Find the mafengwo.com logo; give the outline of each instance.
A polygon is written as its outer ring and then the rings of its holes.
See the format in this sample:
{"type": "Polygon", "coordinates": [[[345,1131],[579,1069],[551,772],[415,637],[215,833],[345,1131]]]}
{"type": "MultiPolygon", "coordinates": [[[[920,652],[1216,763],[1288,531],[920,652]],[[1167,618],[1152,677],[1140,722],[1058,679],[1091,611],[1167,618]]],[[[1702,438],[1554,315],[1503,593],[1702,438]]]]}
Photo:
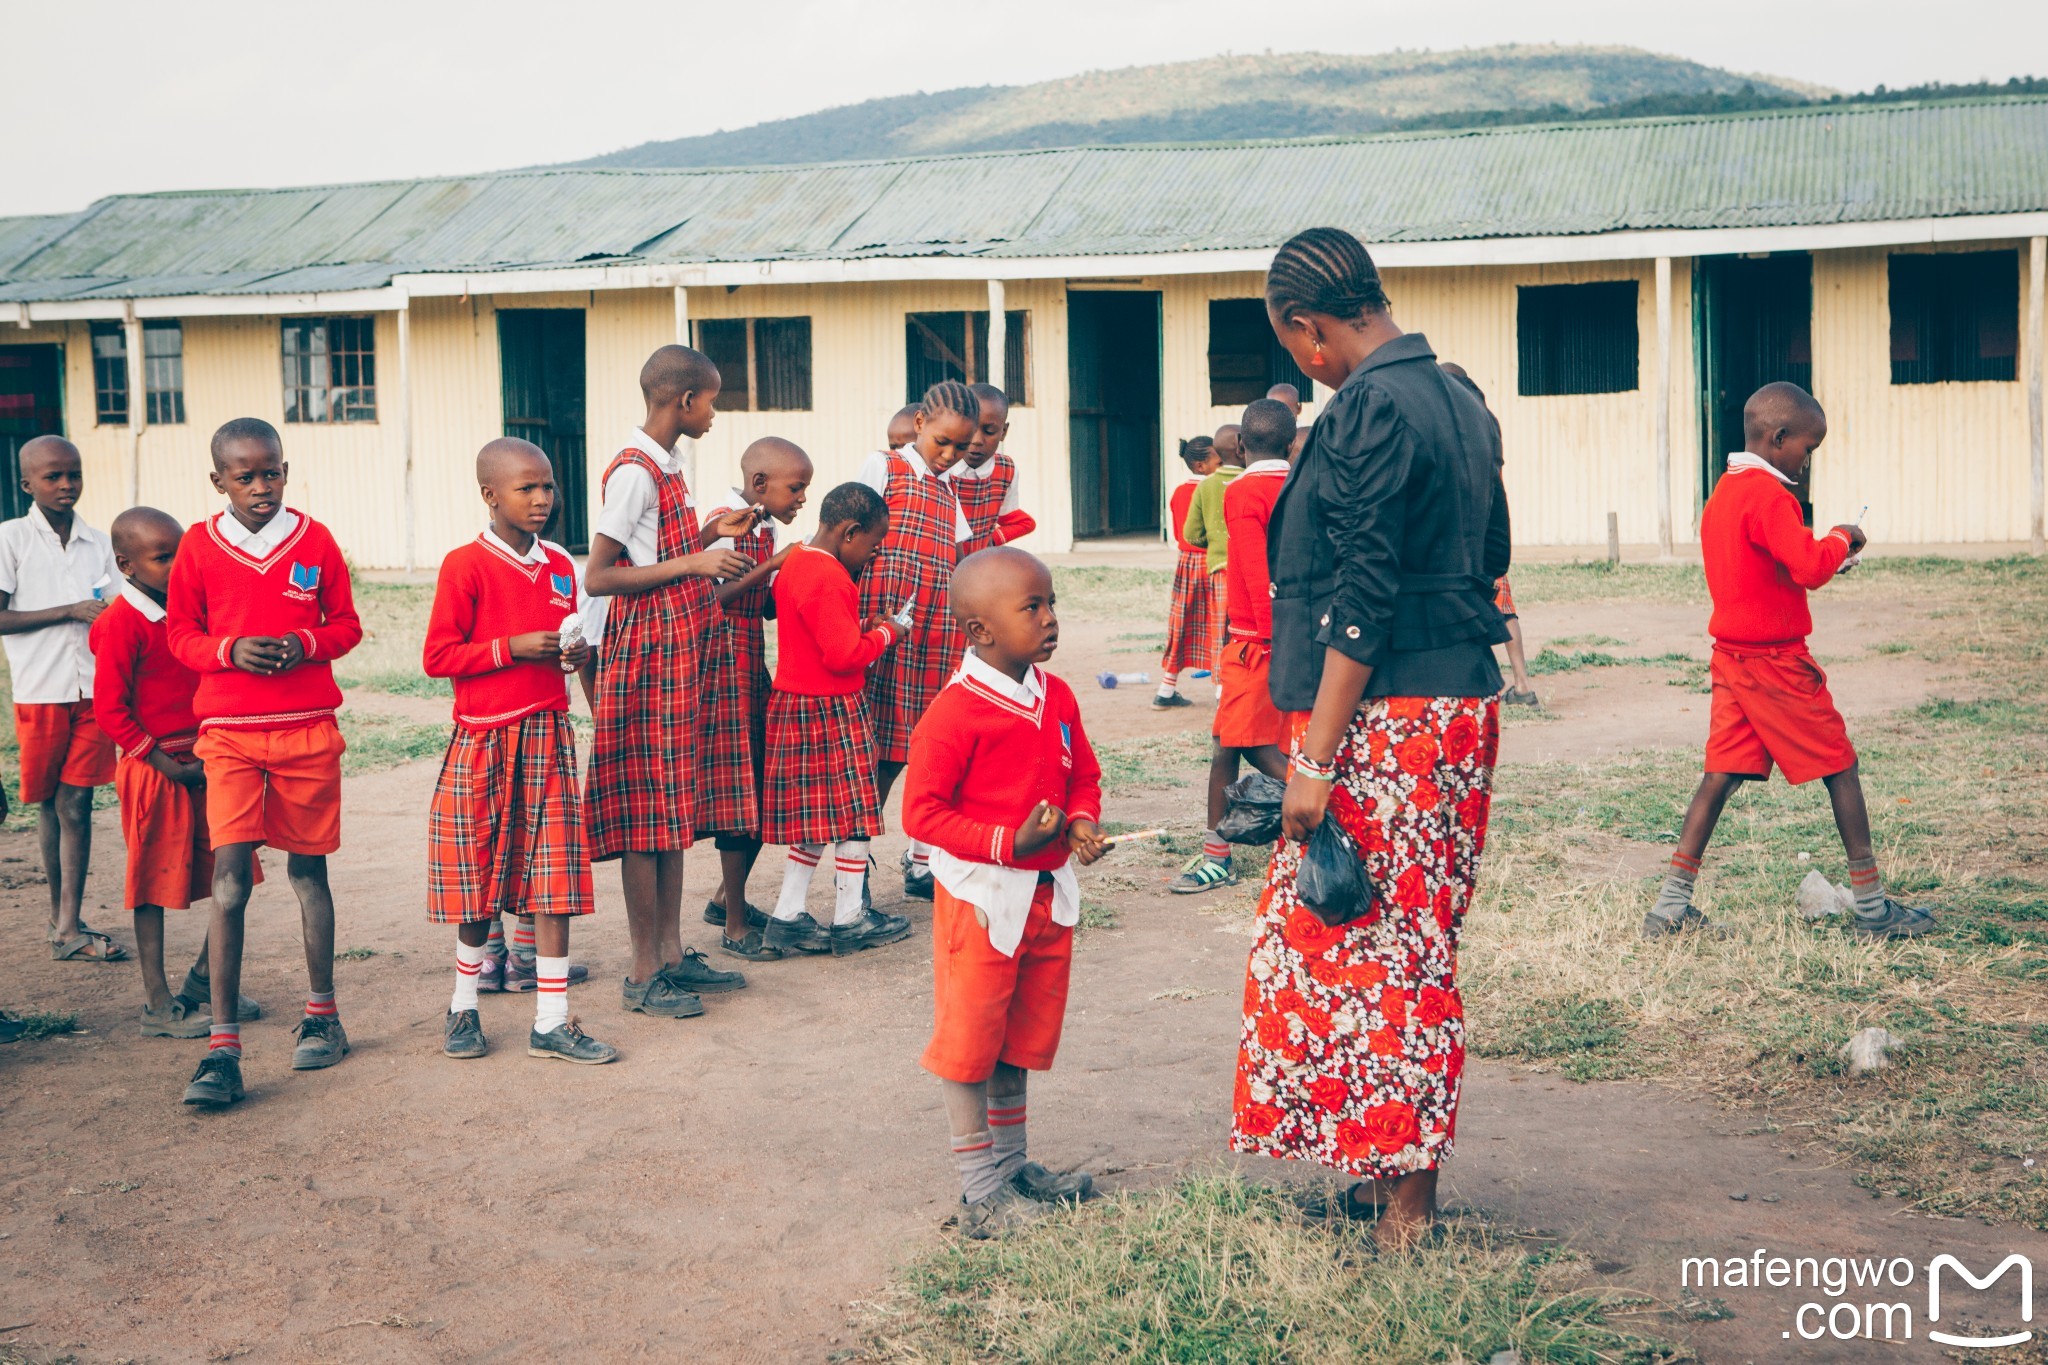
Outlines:
{"type": "Polygon", "coordinates": [[[1812,1296],[1794,1306],[1781,1336],[1790,1341],[1907,1341],[1918,1337],[1949,1347],[1987,1350],[2024,1344],[2033,1339],[2033,1268],[2027,1256],[2014,1252],[1981,1274],[1953,1254],[1936,1254],[1923,1268],[1909,1258],[1781,1256],[1759,1247],[1748,1257],[1681,1259],[1681,1291],[1731,1301],[1744,1290],[1812,1290],[1812,1296]],[[1958,1298],[1965,1286],[1979,1293],[1958,1298]]]}

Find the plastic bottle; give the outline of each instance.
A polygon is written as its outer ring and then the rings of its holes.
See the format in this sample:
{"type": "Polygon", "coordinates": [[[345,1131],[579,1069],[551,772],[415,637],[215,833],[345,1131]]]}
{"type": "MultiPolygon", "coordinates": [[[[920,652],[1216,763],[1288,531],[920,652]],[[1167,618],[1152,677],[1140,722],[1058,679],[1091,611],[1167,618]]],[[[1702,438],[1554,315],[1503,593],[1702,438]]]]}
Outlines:
{"type": "Polygon", "coordinates": [[[1097,680],[1102,688],[1112,690],[1120,686],[1141,686],[1150,683],[1150,676],[1149,672],[1114,673],[1106,671],[1097,675],[1097,680]]]}

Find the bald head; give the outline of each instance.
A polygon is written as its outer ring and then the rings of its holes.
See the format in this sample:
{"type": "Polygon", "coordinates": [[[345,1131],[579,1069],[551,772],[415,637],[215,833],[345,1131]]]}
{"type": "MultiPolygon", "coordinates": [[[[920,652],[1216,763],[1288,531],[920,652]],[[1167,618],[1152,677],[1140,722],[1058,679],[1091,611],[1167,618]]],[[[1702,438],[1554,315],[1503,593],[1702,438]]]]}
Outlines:
{"type": "Polygon", "coordinates": [[[639,383],[649,406],[663,406],[673,403],[688,393],[717,392],[721,382],[718,368],[705,354],[690,347],[671,344],[657,349],[643,366],[639,383]]]}
{"type": "Polygon", "coordinates": [[[814,465],[805,451],[793,442],[780,437],[763,437],[752,442],[744,451],[741,460],[742,479],[750,482],[757,473],[772,479],[801,470],[807,479],[814,465]]]}
{"type": "Polygon", "coordinates": [[[1298,415],[1302,405],[1300,392],[1295,385],[1282,382],[1269,387],[1266,399],[1277,401],[1287,406],[1294,414],[1298,415]]]}
{"type": "Polygon", "coordinates": [[[1049,595],[1052,587],[1049,568],[1034,555],[1013,547],[997,546],[970,555],[953,570],[949,592],[953,615],[963,624],[974,618],[986,618],[998,614],[1004,607],[1034,594],[1049,595]]]}
{"type": "Polygon", "coordinates": [[[139,506],[124,511],[115,518],[109,529],[110,541],[117,556],[130,560],[137,559],[150,547],[167,542],[173,545],[182,538],[184,528],[177,520],[161,510],[151,507],[139,506]]]}
{"type": "Polygon", "coordinates": [[[481,448],[476,458],[476,475],[479,485],[492,487],[519,482],[538,474],[544,477],[552,475],[552,465],[547,455],[535,444],[516,437],[502,437],[491,441],[481,448]]]}
{"type": "Polygon", "coordinates": [[[1786,380],[1763,385],[1744,404],[1743,419],[1745,443],[1754,452],[1761,444],[1795,435],[1809,435],[1825,429],[1826,421],[1824,411],[1812,395],[1798,385],[1786,380]]]}
{"type": "Polygon", "coordinates": [[[63,437],[55,435],[44,435],[33,438],[22,445],[18,453],[18,473],[22,479],[32,479],[51,461],[78,466],[81,462],[80,453],[75,445],[63,437]]]}
{"type": "Polygon", "coordinates": [[[887,442],[892,449],[899,448],[910,443],[916,437],[916,419],[920,410],[917,405],[911,404],[899,409],[891,418],[887,427],[887,442]]]}
{"type": "Polygon", "coordinates": [[[1230,423],[1217,428],[1213,440],[1215,453],[1227,464],[1242,465],[1244,461],[1241,440],[1241,427],[1235,423],[1230,423]]]}

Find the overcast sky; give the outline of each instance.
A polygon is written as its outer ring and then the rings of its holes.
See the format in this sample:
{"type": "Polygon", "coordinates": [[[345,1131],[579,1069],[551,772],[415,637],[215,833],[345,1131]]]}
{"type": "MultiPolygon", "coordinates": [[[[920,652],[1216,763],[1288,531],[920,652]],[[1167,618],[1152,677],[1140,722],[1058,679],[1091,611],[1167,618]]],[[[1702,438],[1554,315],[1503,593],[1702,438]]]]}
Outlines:
{"type": "Polygon", "coordinates": [[[964,0],[784,0],[778,3],[561,3],[557,0],[210,3],[9,1],[1,79],[0,215],[74,210],[105,194],[175,188],[289,185],[475,171],[577,158],[645,141],[726,129],[888,94],[1039,80],[1089,70],[1258,50],[1360,53],[1528,42],[1628,44],[1738,70],[1782,74],[1843,89],[2048,74],[2048,4],[2041,0],[1720,0],[1709,6],[1621,0],[1464,0],[1460,5],[1365,3],[1277,6],[1241,0],[964,0]]]}

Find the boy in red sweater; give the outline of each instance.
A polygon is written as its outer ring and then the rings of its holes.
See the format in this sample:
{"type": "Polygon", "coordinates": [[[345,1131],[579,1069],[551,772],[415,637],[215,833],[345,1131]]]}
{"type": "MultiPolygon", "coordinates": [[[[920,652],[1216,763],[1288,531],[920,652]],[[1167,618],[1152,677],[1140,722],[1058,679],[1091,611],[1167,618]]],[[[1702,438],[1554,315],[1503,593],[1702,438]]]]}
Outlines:
{"type": "Polygon", "coordinates": [[[1036,529],[1035,519],[1020,506],[1016,464],[1001,448],[1009,429],[1009,402],[1004,392],[992,385],[979,383],[968,386],[979,402],[978,433],[961,463],[949,470],[945,477],[954,484],[956,498],[969,524],[972,536],[960,546],[961,557],[979,550],[1016,541],[1036,529]]]}
{"type": "Polygon", "coordinates": [[[1214,615],[1217,609],[1206,567],[1206,550],[1186,540],[1185,529],[1195,489],[1222,465],[1211,437],[1200,436],[1181,442],[1180,455],[1190,474],[1169,496],[1169,518],[1178,550],[1170,597],[1167,639],[1162,661],[1162,682],[1152,704],[1155,710],[1189,707],[1194,703],[1178,692],[1179,675],[1186,670],[1214,669],[1214,615]]]}
{"type": "Polygon", "coordinates": [[[1827,583],[1866,539],[1856,525],[1839,525],[1816,541],[1806,529],[1792,489],[1826,435],[1826,416],[1811,395],[1795,384],[1779,382],[1763,386],[1744,405],[1745,451],[1735,454],[1704,508],[1700,528],[1703,562],[1713,604],[1712,710],[1703,777],[1687,812],[1668,875],[1641,929],[1647,938],[1707,927],[1707,919],[1690,902],[1701,859],[1726,801],[1743,780],[1766,781],[1775,762],[1793,784],[1823,778],[1846,852],[1856,904],[1854,929],[1865,938],[1910,938],[1933,930],[1935,918],[1927,910],[1903,905],[1888,896],[1877,870],[1855,751],[1806,640],[1812,626],[1806,593],[1827,583]]]}
{"type": "Polygon", "coordinates": [[[310,991],[292,1062],[293,1069],[320,1069],[341,1061],[350,1048],[335,1005],[332,979],[334,912],[325,859],[340,844],[340,761],[344,746],[334,717],[341,699],[331,662],[352,650],[363,636],[343,555],[325,527],[282,503],[288,472],[277,430],[260,419],[240,418],[223,425],[212,438],[213,484],[229,506],[186,532],[171,575],[167,600],[167,636],[172,655],[201,676],[193,703],[200,729],[193,751],[206,767],[208,821],[215,857],[209,950],[213,1001],[210,1053],[184,1094],[188,1104],[226,1105],[242,1098],[237,1007],[244,920],[258,843],[286,852],[288,877],[300,901],[310,991]]]}
{"type": "Polygon", "coordinates": [[[943,1080],[953,1153],[963,1181],[961,1225],[970,1237],[989,1237],[1037,1218],[1048,1201],[1084,1198],[1093,1188],[1086,1174],[1056,1175],[1026,1156],[1026,1073],[1051,1067],[1063,1024],[1079,895],[1070,861],[1092,864],[1109,848],[1099,827],[1100,773],[1070,687],[1038,667],[1057,647],[1058,627],[1050,572],[1037,558],[1014,548],[993,548],[969,557],[952,575],[948,600],[972,647],[962,670],[934,702],[913,732],[904,799],[905,831],[933,845],[935,1028],[920,1064],[943,1080]]]}
{"type": "MultiPolygon", "coordinates": [[[[97,723],[122,752],[114,775],[127,854],[126,901],[132,910],[145,993],[140,1029],[144,1037],[199,1038],[210,1033],[211,994],[205,942],[175,995],[168,986],[164,964],[164,908],[185,909],[211,894],[214,860],[206,818],[205,769],[192,753],[199,723],[192,709],[199,676],[170,654],[166,626],[166,594],[184,527],[157,508],[137,507],[118,515],[109,530],[115,561],[127,584],[92,625],[90,640],[96,668],[93,703],[97,723]]],[[[241,996],[237,1016],[242,1023],[261,1016],[257,1003],[241,996]]],[[[252,879],[261,880],[253,858],[252,879]]]]}
{"type": "Polygon", "coordinates": [[[1287,478],[1295,434],[1294,414],[1283,402],[1268,397],[1247,406],[1238,433],[1247,464],[1242,474],[1222,488],[1222,517],[1228,554],[1224,572],[1225,590],[1218,604],[1227,617],[1227,636],[1216,665],[1219,700],[1213,723],[1206,831],[1202,851],[1168,887],[1177,894],[1192,894],[1236,883],[1229,844],[1216,832],[1227,806],[1225,791],[1244,761],[1277,780],[1284,780],[1287,761],[1282,751],[1286,725],[1271,700],[1268,684],[1272,611],[1267,552],[1267,529],[1277,497],[1287,478]]]}
{"type": "Polygon", "coordinates": [[[539,447],[509,436],[486,443],[476,459],[476,477],[492,519],[483,534],[443,559],[423,650],[424,673],[454,679],[454,732],[431,800],[428,919],[458,925],[455,988],[445,1024],[444,1055],[461,1059],[481,1057],[488,1050],[478,1011],[478,987],[491,921],[502,913],[532,916],[536,941],[536,1018],[528,1040],[528,1055],[590,1065],[614,1061],[617,1049],[587,1036],[567,1012],[569,924],[593,907],[565,675],[585,668],[591,653],[579,630],[584,603],[574,563],[563,548],[538,538],[554,511],[557,493],[551,464],[539,447]]]}
{"type": "Polygon", "coordinates": [[[832,490],[822,502],[817,534],[793,552],[774,581],[778,650],[773,693],[768,705],[761,838],[790,846],[780,896],[762,937],[767,948],[843,955],[901,940],[911,932],[908,918],[875,912],[864,894],[869,840],[882,829],[882,799],[874,778],[876,743],[864,691],[867,669],[912,628],[895,621],[859,618],[856,581],[890,532],[890,510],[881,495],[862,483],[847,483],[832,490]],[[831,927],[821,926],[804,910],[810,879],[828,844],[835,848],[835,911],[831,927]]]}

